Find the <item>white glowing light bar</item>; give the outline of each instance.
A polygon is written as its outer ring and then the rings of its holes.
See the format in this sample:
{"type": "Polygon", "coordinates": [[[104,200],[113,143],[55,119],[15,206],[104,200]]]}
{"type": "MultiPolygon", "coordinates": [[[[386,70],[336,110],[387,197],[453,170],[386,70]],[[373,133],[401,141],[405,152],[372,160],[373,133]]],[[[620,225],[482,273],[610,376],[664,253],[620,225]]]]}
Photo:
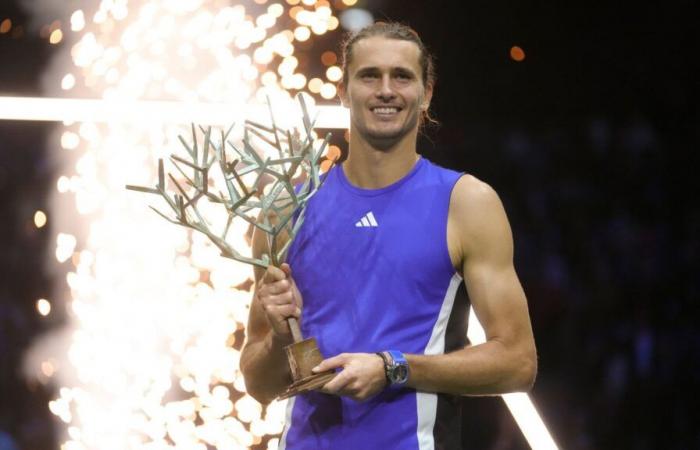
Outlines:
{"type": "MultiPolygon", "coordinates": [[[[40,121],[81,122],[177,123],[193,123],[211,125],[229,125],[233,122],[240,122],[243,118],[267,122],[269,117],[268,105],[234,105],[219,103],[199,103],[155,101],[123,101],[88,99],[49,98],[31,97],[0,97],[0,120],[40,121]]],[[[318,114],[316,128],[340,129],[349,127],[349,112],[347,108],[334,105],[319,105],[314,108],[318,114]]]]}
{"type": "MultiPolygon", "coordinates": [[[[557,446],[537,411],[528,395],[524,393],[509,393],[501,396],[529,444],[532,449],[537,450],[559,450],[557,446]]],[[[472,307],[469,316],[468,330],[467,335],[472,345],[477,345],[486,342],[486,338],[484,330],[476,317],[472,307]]]]}
{"type": "Polygon", "coordinates": [[[539,450],[557,450],[558,448],[528,395],[524,393],[510,393],[502,396],[508,408],[532,449],[539,450]]]}

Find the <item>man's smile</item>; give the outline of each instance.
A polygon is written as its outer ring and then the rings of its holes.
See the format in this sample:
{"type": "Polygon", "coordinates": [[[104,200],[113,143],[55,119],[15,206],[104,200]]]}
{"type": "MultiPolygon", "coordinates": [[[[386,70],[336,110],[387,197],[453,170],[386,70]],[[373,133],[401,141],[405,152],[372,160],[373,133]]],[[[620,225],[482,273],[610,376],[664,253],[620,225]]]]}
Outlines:
{"type": "Polygon", "coordinates": [[[402,110],[402,108],[395,106],[376,106],[369,109],[376,115],[383,117],[389,117],[396,114],[402,110]]]}

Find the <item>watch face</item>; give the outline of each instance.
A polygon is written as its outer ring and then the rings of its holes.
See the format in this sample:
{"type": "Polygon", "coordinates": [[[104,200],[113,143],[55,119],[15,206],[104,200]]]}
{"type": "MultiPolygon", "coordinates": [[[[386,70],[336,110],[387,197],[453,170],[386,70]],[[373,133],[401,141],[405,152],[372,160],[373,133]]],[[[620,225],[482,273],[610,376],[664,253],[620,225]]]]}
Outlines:
{"type": "Polygon", "coordinates": [[[407,367],[403,365],[402,365],[398,367],[397,372],[397,376],[398,380],[403,381],[407,378],[408,374],[407,367]]]}
{"type": "Polygon", "coordinates": [[[392,381],[395,383],[402,383],[406,380],[408,375],[408,371],[406,366],[401,364],[394,367],[392,375],[392,381]]]}

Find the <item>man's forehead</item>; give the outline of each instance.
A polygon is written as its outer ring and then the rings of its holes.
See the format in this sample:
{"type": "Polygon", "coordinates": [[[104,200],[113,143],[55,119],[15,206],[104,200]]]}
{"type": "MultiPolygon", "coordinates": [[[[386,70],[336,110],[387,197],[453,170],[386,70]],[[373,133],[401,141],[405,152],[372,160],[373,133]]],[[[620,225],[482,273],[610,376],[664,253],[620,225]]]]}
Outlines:
{"type": "Polygon", "coordinates": [[[417,44],[410,41],[380,36],[372,36],[358,41],[354,44],[351,68],[357,70],[372,67],[401,67],[418,71],[420,68],[420,50],[417,44]]]}

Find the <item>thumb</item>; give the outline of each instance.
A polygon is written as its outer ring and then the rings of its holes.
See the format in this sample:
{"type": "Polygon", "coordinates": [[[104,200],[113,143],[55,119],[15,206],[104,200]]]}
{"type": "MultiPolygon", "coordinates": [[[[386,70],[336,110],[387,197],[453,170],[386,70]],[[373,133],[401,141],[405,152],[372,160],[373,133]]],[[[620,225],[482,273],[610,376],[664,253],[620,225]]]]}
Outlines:
{"type": "Polygon", "coordinates": [[[292,271],[290,265],[287,263],[282,263],[280,267],[280,269],[284,272],[287,277],[287,278],[291,277],[292,271]]]}
{"type": "Polygon", "coordinates": [[[267,268],[265,273],[263,277],[263,281],[267,282],[271,282],[283,280],[287,277],[285,272],[279,268],[278,268],[270,264],[267,268]]]}
{"type": "Polygon", "coordinates": [[[346,361],[345,355],[337,355],[333,357],[325,359],[311,370],[315,373],[338,368],[343,367],[346,361]]]}

